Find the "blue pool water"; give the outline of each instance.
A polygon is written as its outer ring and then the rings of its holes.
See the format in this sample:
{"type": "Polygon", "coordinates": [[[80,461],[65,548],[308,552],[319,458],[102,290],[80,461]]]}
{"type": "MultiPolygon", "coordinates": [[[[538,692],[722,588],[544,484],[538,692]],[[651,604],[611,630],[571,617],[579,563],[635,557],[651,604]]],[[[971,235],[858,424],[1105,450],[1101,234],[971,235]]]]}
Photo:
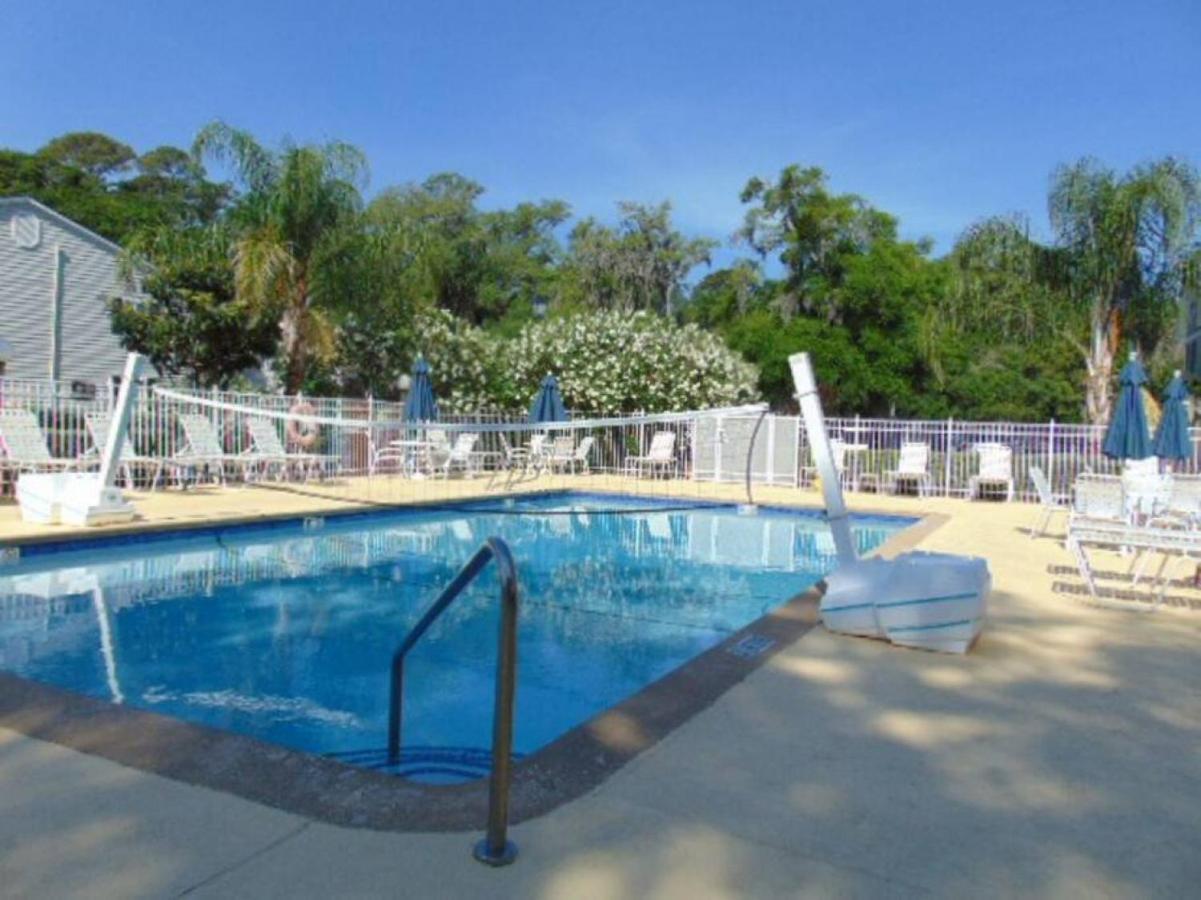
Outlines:
{"type": "MultiPolygon", "coordinates": [[[[95,549],[31,554],[0,568],[0,669],[82,693],[370,766],[385,743],[389,661],[398,642],[487,535],[499,535],[509,542],[518,565],[522,594],[519,627],[516,750],[525,755],[651,683],[816,582],[832,565],[833,544],[818,514],[766,509],[744,516],[735,506],[686,508],[630,497],[554,494],[524,499],[381,513],[316,523],[234,528],[171,539],[129,540],[95,549]]],[[[490,739],[497,624],[497,580],[491,568],[453,605],[411,654],[406,668],[405,743],[410,776],[438,779],[468,776],[478,769],[490,739]]],[[[871,549],[910,522],[894,518],[855,518],[854,529],[860,550],[871,549]]]]}

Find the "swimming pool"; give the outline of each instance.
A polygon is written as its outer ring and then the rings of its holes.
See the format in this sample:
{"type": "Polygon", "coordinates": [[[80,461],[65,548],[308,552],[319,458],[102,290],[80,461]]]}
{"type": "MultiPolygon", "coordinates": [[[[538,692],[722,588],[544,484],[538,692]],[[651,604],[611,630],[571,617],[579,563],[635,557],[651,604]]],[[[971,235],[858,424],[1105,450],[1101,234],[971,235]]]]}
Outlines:
{"type": "MultiPolygon", "coordinates": [[[[817,512],[759,507],[752,516],[736,507],[559,492],[505,501],[484,501],[308,520],[22,549],[21,559],[0,567],[0,668],[35,682],[363,766],[381,766],[386,734],[389,661],[398,642],[487,535],[499,535],[511,545],[521,581],[515,750],[528,755],[671,672],[815,583],[832,565],[833,544],[817,512]]],[[[441,782],[476,778],[487,771],[498,616],[495,577],[488,573],[474,582],[410,655],[406,669],[405,750],[400,772],[413,779],[441,782]]],[[[875,547],[913,521],[895,517],[856,517],[853,529],[861,552],[875,547]]]]}

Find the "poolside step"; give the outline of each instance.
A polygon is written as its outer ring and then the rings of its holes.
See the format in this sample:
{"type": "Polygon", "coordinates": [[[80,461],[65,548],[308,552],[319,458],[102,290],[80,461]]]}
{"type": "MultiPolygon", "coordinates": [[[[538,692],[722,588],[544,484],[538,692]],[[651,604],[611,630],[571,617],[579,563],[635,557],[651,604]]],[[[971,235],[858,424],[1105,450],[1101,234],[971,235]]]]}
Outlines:
{"type": "MultiPolygon", "coordinates": [[[[471,780],[488,776],[491,769],[491,750],[482,748],[416,746],[402,748],[399,763],[389,763],[386,748],[373,748],[349,751],[331,752],[323,755],[351,765],[378,770],[419,781],[450,782],[471,780]]],[[[512,756],[513,761],[519,761],[524,755],[516,752],[512,756]]]]}

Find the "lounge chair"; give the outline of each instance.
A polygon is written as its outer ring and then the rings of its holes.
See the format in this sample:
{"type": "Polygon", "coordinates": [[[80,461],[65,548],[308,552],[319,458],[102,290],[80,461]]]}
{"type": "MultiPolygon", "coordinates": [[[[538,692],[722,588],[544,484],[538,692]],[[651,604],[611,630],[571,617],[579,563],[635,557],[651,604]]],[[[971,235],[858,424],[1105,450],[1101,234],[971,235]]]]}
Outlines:
{"type": "Polygon", "coordinates": [[[1169,480],[1163,507],[1156,513],[1155,520],[1148,524],[1175,525],[1201,530],[1201,475],[1181,475],[1173,474],[1169,480]]]}
{"type": "Polygon", "coordinates": [[[172,457],[172,463],[181,468],[192,468],[204,473],[215,472],[219,482],[224,484],[226,465],[240,467],[244,478],[253,462],[244,455],[225,453],[209,419],[202,415],[193,413],[180,413],[177,418],[185,436],[185,447],[172,457]]]}
{"type": "Polygon", "coordinates": [[[1118,476],[1086,473],[1077,477],[1074,485],[1069,525],[1079,521],[1096,521],[1125,523],[1128,519],[1125,487],[1122,480],[1118,476]]]}
{"type": "Polygon", "coordinates": [[[1054,516],[1058,513],[1067,511],[1067,504],[1055,496],[1051,485],[1042,469],[1037,466],[1030,466],[1029,474],[1038,495],[1040,504],[1040,516],[1036,525],[1031,528],[1030,534],[1031,540],[1044,534],[1054,516]]]}
{"type": "MultiPolygon", "coordinates": [[[[133,469],[138,468],[152,470],[151,485],[152,490],[158,487],[166,460],[161,457],[140,455],[127,429],[119,459],[119,465],[128,487],[134,487],[133,469]]],[[[85,456],[98,462],[104,451],[111,426],[111,414],[104,412],[85,413],[85,426],[92,445],[85,456]]]]}
{"type": "Polygon", "coordinates": [[[1006,501],[1012,501],[1014,494],[1014,484],[1012,458],[1012,450],[1009,446],[998,443],[980,443],[975,447],[979,461],[979,468],[977,474],[970,477],[968,487],[969,499],[976,499],[982,496],[982,489],[987,488],[995,489],[1000,488],[1004,489],[1006,501]]]}
{"type": "Polygon", "coordinates": [[[929,465],[930,449],[927,444],[919,442],[905,442],[901,446],[897,469],[884,473],[889,492],[897,493],[903,484],[915,484],[920,496],[925,496],[929,487],[930,475],[928,469],[929,465]]]}
{"type": "Polygon", "coordinates": [[[572,438],[556,438],[547,462],[552,470],[561,469],[568,472],[575,471],[578,467],[581,472],[585,473],[589,472],[589,455],[595,442],[594,437],[588,436],[583,438],[578,446],[573,445],[572,438]]]}
{"type": "Polygon", "coordinates": [[[1168,582],[1165,570],[1173,559],[1182,559],[1193,565],[1201,558],[1201,532],[1188,529],[1147,526],[1135,526],[1125,522],[1080,518],[1069,523],[1067,544],[1076,561],[1078,569],[1093,599],[1099,602],[1094,575],[1085,547],[1097,547],[1115,551],[1133,552],[1137,561],[1143,555],[1160,554],[1163,558],[1156,576],[1160,586],[1156,599],[1156,606],[1162,603],[1168,582]]]}
{"type": "Polygon", "coordinates": [[[1170,483],[1169,479],[1160,473],[1160,460],[1156,456],[1140,460],[1124,460],[1121,477],[1125,490],[1127,504],[1129,511],[1148,518],[1152,517],[1166,504],[1170,483]]]}
{"type": "Polygon", "coordinates": [[[678,465],[675,454],[676,433],[669,431],[660,431],[653,435],[649,450],[645,455],[627,457],[625,464],[626,475],[633,474],[639,475],[648,470],[652,476],[657,472],[676,474],[678,465]]]}
{"type": "Polygon", "coordinates": [[[306,480],[314,473],[320,477],[337,464],[338,459],[337,455],[302,452],[288,452],[284,445],[274,424],[269,420],[261,417],[249,416],[246,421],[248,433],[252,443],[252,447],[241,455],[245,458],[263,464],[265,473],[273,466],[278,466],[285,475],[289,467],[295,465],[306,480]]]}
{"type": "Polygon", "coordinates": [[[0,413],[0,444],[4,454],[2,468],[15,474],[28,473],[72,471],[88,465],[88,460],[58,458],[51,455],[45,436],[34,413],[21,409],[2,409],[0,413]]]}

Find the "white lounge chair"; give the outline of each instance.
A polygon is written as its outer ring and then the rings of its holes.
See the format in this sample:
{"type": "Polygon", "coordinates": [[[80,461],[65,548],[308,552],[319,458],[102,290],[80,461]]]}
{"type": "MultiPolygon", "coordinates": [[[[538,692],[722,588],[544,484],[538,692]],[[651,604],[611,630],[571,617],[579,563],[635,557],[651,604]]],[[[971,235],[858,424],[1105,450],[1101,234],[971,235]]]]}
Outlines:
{"type": "Polygon", "coordinates": [[[574,471],[578,468],[583,473],[589,472],[589,455],[595,442],[594,436],[585,436],[577,447],[573,445],[571,438],[557,438],[548,459],[548,463],[552,470],[559,469],[569,472],[574,471]],[[566,441],[562,445],[559,441],[566,441]]]}
{"type": "Polygon", "coordinates": [[[1148,524],[1174,524],[1196,529],[1201,528],[1201,475],[1183,475],[1173,474],[1169,479],[1163,506],[1157,513],[1154,521],[1148,524]]]}
{"type": "Polygon", "coordinates": [[[252,443],[251,448],[242,454],[246,459],[263,464],[265,473],[273,466],[278,466],[281,472],[286,475],[289,466],[296,466],[306,481],[313,473],[322,476],[338,462],[337,455],[302,452],[288,452],[274,424],[269,420],[261,417],[249,416],[246,421],[248,433],[252,443]]]}
{"type": "Polygon", "coordinates": [[[63,471],[69,471],[88,466],[88,460],[58,458],[51,455],[45,436],[34,413],[21,409],[2,409],[0,413],[0,446],[4,454],[2,468],[15,474],[63,471]]]}
{"type": "Polygon", "coordinates": [[[1069,525],[1078,521],[1126,522],[1128,518],[1124,483],[1118,476],[1089,473],[1078,475],[1074,484],[1069,525]]]}
{"type": "Polygon", "coordinates": [[[1163,558],[1156,577],[1160,585],[1156,600],[1156,606],[1162,603],[1167,587],[1166,568],[1173,559],[1186,561],[1193,565],[1201,558],[1201,532],[1188,529],[1147,526],[1134,526],[1124,522],[1081,518],[1069,522],[1067,545],[1075,559],[1080,573],[1093,599],[1099,602],[1094,575],[1086,548],[1095,547],[1124,552],[1133,551],[1136,558],[1148,554],[1160,554],[1163,558]]]}
{"type": "Polygon", "coordinates": [[[890,492],[895,493],[905,484],[916,484],[920,496],[924,496],[928,490],[930,478],[929,467],[930,448],[926,443],[916,442],[905,442],[901,446],[897,469],[886,473],[886,483],[890,492]]]}
{"type": "Polygon", "coordinates": [[[654,434],[648,451],[645,455],[627,457],[625,464],[625,473],[640,475],[648,470],[652,476],[658,472],[676,474],[678,466],[675,453],[676,433],[669,431],[661,431],[654,434]]]}
{"type": "MultiPolygon", "coordinates": [[[[127,430],[119,458],[119,465],[127,485],[132,488],[134,484],[133,469],[138,468],[152,470],[151,485],[152,490],[158,487],[166,460],[160,457],[142,455],[138,453],[131,437],[127,430]]],[[[98,462],[105,449],[111,424],[111,414],[104,412],[85,413],[85,426],[92,445],[86,456],[98,462]]]]}
{"type": "Polygon", "coordinates": [[[1051,485],[1042,469],[1037,466],[1030,466],[1029,474],[1038,495],[1040,504],[1040,514],[1037,524],[1031,528],[1030,535],[1031,539],[1043,535],[1055,515],[1068,509],[1066,502],[1055,496],[1051,485]]]}
{"type": "Polygon", "coordinates": [[[982,488],[1004,489],[1006,501],[1012,501],[1014,494],[1014,484],[1012,458],[1012,450],[1009,446],[998,443],[982,443],[975,446],[979,462],[978,473],[970,477],[968,487],[970,499],[976,499],[982,496],[982,488]]]}
{"type": "Polygon", "coordinates": [[[253,461],[240,454],[229,454],[224,451],[210,422],[205,416],[193,413],[180,413],[177,418],[185,436],[185,445],[172,459],[176,466],[192,468],[199,472],[214,473],[220,483],[224,483],[226,466],[231,465],[241,469],[244,479],[253,461]]]}

